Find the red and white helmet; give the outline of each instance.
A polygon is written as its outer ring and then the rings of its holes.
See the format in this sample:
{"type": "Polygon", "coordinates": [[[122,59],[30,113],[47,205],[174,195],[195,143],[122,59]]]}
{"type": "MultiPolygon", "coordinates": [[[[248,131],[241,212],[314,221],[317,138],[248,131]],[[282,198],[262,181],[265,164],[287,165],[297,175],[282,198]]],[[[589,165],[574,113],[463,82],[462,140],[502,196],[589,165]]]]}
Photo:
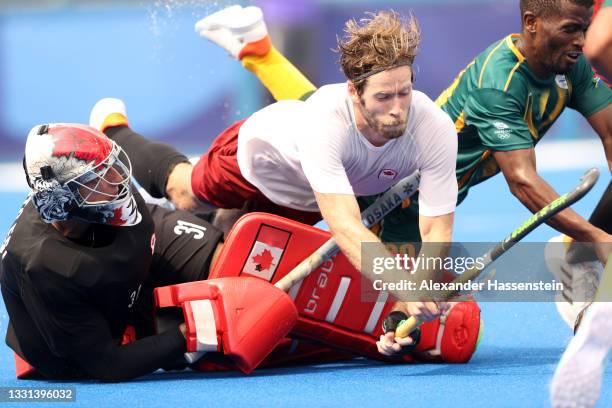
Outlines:
{"type": "Polygon", "coordinates": [[[139,224],[141,217],[131,190],[131,164],[127,155],[116,143],[94,128],[85,125],[57,123],[53,124],[37,125],[29,132],[25,148],[24,167],[28,183],[33,190],[33,202],[45,222],[63,221],[70,219],[79,219],[84,221],[119,226],[127,226],[139,224]]]}

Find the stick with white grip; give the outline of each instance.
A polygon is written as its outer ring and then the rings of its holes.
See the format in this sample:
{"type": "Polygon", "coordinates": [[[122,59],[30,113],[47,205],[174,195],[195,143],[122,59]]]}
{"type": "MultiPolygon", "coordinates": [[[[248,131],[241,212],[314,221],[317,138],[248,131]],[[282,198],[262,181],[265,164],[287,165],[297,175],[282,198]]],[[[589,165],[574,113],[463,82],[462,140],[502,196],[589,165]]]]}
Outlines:
{"type": "MultiPolygon", "coordinates": [[[[567,193],[559,197],[534,214],[526,221],[500,242],[483,255],[484,261],[482,265],[473,267],[466,271],[454,280],[453,283],[464,283],[470,280],[476,280],[483,270],[506,252],[536,228],[547,221],[566,208],[578,201],[590,191],[597,181],[599,176],[599,172],[596,168],[592,168],[585,173],[582,177],[579,184],[567,193]]],[[[400,323],[395,332],[396,337],[406,337],[422,323],[412,316],[409,319],[400,323]]],[[[454,290],[446,290],[439,294],[439,299],[449,300],[459,293],[454,290]]]]}
{"type": "MultiPolygon", "coordinates": [[[[410,197],[418,190],[420,179],[420,173],[418,169],[415,172],[401,180],[383,194],[361,214],[363,223],[368,229],[380,221],[390,212],[399,205],[406,199],[410,197]]],[[[284,291],[288,291],[291,287],[302,280],[337,253],[339,248],[334,238],[331,238],[320,247],[285,276],[274,285],[284,291]]]]}

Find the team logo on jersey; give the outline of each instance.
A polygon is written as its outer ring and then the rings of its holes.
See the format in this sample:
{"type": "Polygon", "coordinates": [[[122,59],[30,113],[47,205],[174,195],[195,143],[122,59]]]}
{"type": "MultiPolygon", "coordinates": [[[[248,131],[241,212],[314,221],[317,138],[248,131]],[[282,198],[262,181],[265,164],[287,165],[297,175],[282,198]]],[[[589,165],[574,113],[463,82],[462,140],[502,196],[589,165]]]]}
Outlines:
{"type": "Polygon", "coordinates": [[[596,88],[602,84],[602,80],[600,76],[597,75],[593,77],[593,84],[595,88],[596,88]]]}
{"type": "Polygon", "coordinates": [[[496,121],[492,123],[496,130],[494,132],[498,137],[500,140],[504,140],[510,137],[510,126],[503,122],[499,121],[496,121]]]}
{"type": "Polygon", "coordinates": [[[568,89],[568,84],[565,75],[556,75],[555,77],[555,81],[558,86],[562,89],[568,89]]]}
{"type": "Polygon", "coordinates": [[[397,177],[398,173],[397,171],[390,169],[385,169],[381,170],[378,176],[378,179],[382,179],[393,180],[397,177]]]}
{"type": "Polygon", "coordinates": [[[252,248],[242,269],[242,273],[250,275],[271,281],[278,266],[288,243],[291,234],[290,232],[266,225],[262,225],[259,230],[252,248]]]}

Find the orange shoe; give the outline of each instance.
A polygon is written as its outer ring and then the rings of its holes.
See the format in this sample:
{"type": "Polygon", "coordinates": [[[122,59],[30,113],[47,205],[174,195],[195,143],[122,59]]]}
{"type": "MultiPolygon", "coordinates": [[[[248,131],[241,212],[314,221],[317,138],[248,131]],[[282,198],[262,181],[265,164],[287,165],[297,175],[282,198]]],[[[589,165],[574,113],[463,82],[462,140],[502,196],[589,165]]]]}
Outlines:
{"type": "Polygon", "coordinates": [[[90,126],[103,132],[106,128],[123,125],[129,126],[125,104],[122,100],[115,98],[103,98],[96,103],[92,109],[90,114],[89,123],[90,126]]]}
{"type": "Polygon", "coordinates": [[[198,21],[195,26],[196,32],[201,36],[209,40],[223,48],[234,58],[239,60],[248,55],[264,56],[271,50],[271,43],[263,17],[262,11],[259,7],[251,6],[244,8],[238,5],[234,5],[221,10],[210,15],[198,21]]]}

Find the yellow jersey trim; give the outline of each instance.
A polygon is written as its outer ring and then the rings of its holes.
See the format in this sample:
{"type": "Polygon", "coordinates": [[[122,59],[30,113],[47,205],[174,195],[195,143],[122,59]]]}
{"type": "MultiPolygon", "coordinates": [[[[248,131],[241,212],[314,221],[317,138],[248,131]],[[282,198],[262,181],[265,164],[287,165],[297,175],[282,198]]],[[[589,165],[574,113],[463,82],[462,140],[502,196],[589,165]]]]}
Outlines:
{"type": "Polygon", "coordinates": [[[486,67],[489,61],[493,55],[499,48],[500,46],[504,44],[504,40],[500,40],[502,41],[499,41],[498,45],[494,47],[494,48],[489,54],[485,60],[479,76],[478,87],[479,88],[481,87],[482,81],[486,67]]]}

